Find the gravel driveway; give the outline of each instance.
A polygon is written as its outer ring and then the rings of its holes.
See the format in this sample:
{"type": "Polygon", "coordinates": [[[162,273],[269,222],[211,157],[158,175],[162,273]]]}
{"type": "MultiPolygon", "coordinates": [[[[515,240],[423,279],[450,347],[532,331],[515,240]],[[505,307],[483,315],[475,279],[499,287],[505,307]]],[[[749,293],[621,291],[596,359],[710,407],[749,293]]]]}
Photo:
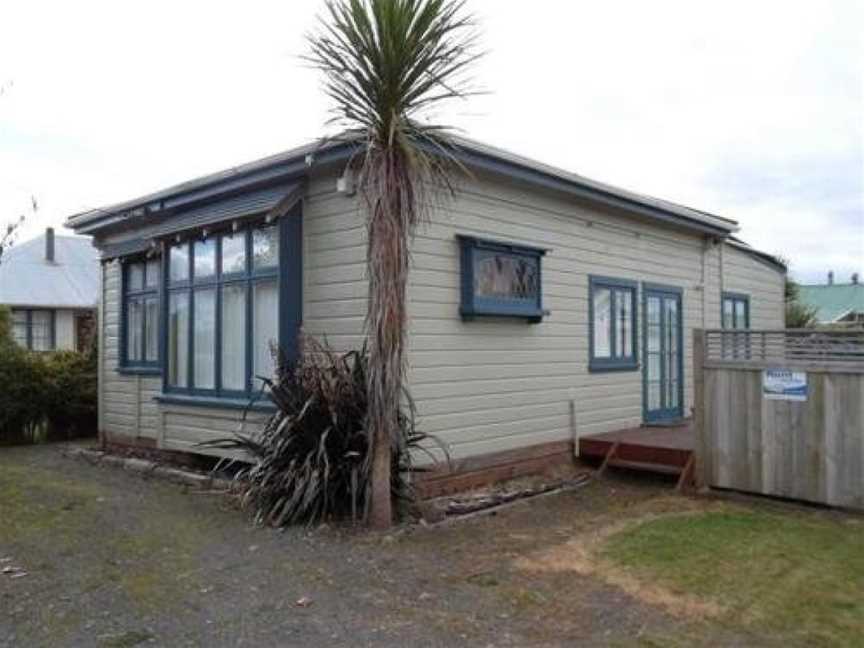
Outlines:
{"type": "Polygon", "coordinates": [[[523,502],[495,516],[463,521],[453,526],[384,535],[365,534],[335,527],[280,532],[254,528],[219,496],[64,457],[59,446],[0,449],[0,559],[26,576],[0,575],[0,646],[462,646],[657,645],[672,637],[687,637],[692,626],[588,574],[565,570],[531,571],[529,557],[590,533],[602,517],[627,516],[654,505],[677,506],[690,500],[670,497],[668,484],[647,485],[605,480],[576,491],[523,502]]]}

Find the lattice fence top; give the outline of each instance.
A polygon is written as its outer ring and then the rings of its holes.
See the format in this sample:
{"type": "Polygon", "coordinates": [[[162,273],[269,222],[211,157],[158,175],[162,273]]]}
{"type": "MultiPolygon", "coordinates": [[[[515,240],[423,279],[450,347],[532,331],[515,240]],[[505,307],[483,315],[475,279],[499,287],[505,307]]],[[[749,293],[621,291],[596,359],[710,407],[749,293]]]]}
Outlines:
{"type": "Polygon", "coordinates": [[[864,330],[746,330],[717,329],[705,331],[705,360],[724,362],[780,362],[809,363],[829,365],[840,364],[864,369],[864,330]]]}

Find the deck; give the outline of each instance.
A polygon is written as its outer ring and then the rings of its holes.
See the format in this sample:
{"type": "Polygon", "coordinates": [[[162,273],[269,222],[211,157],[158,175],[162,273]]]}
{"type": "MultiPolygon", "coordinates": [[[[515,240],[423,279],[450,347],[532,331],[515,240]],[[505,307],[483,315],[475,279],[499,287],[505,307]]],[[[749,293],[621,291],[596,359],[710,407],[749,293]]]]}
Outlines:
{"type": "Polygon", "coordinates": [[[601,462],[600,473],[612,467],[663,473],[678,476],[678,489],[682,488],[692,482],[693,462],[693,455],[695,440],[691,422],[687,421],[682,424],[668,427],[660,427],[648,426],[586,436],[579,438],[579,448],[580,456],[586,459],[594,459],[601,462]]]}

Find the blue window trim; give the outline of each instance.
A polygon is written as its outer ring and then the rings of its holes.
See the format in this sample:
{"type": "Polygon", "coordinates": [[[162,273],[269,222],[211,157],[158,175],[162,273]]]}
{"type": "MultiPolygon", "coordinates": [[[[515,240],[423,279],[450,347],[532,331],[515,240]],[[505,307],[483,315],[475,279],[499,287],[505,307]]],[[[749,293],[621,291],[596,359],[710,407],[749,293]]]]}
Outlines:
{"type": "Polygon", "coordinates": [[[639,366],[638,321],[638,282],[633,280],[594,275],[589,275],[588,313],[589,333],[589,372],[627,371],[638,370],[639,366]],[[610,311],[610,349],[615,349],[617,338],[617,328],[614,321],[616,291],[626,290],[631,293],[630,335],[632,354],[622,358],[600,357],[595,356],[594,303],[594,292],[599,289],[607,289],[611,290],[610,311]]]}
{"type": "MultiPolygon", "coordinates": [[[[152,259],[139,255],[122,259],[121,271],[121,323],[119,341],[120,347],[118,373],[132,375],[159,375],[161,371],[161,345],[157,344],[157,358],[153,360],[145,360],[129,361],[128,356],[128,303],[130,297],[142,298],[155,297],[161,308],[162,300],[160,295],[162,283],[162,276],[155,287],[147,287],[147,261],[152,259]],[[142,276],[143,288],[136,290],[129,289],[129,277],[130,267],[139,263],[142,267],[142,276]]],[[[141,357],[146,346],[146,308],[142,321],[141,341],[142,349],[141,357]]],[[[157,327],[162,328],[161,309],[157,317],[157,327]]],[[[156,331],[158,336],[161,331],[156,331]]]]}
{"type": "Polygon", "coordinates": [[[463,320],[471,320],[477,317],[503,317],[523,319],[532,323],[540,322],[546,314],[542,304],[542,258],[548,251],[547,249],[479,238],[472,236],[457,234],[456,238],[460,245],[461,278],[460,295],[460,314],[463,320]],[[493,299],[475,295],[474,288],[474,260],[476,250],[487,250],[536,259],[538,274],[538,290],[536,299],[513,300],[493,299]]]}
{"type": "Polygon", "coordinates": [[[33,351],[33,312],[49,312],[49,340],[50,348],[45,351],[52,351],[56,350],[56,310],[45,308],[34,308],[24,309],[14,308],[13,311],[26,313],[26,349],[33,351]]]}
{"type": "MultiPolygon", "coordinates": [[[[278,299],[278,330],[281,365],[293,365],[299,353],[298,336],[302,323],[302,206],[299,202],[290,211],[275,222],[279,235],[279,258],[277,267],[262,269],[253,269],[252,230],[265,224],[263,217],[246,219],[240,230],[244,232],[246,252],[246,270],[241,273],[232,273],[222,276],[221,269],[222,236],[229,228],[217,229],[207,235],[216,239],[216,274],[200,281],[195,280],[193,247],[196,237],[190,236],[183,242],[189,251],[188,280],[171,283],[169,269],[171,240],[163,243],[162,315],[161,319],[160,344],[162,356],[165,360],[162,371],[162,393],[156,401],[215,407],[245,407],[258,391],[252,371],[252,349],[253,289],[256,282],[276,279],[278,299]],[[189,295],[187,382],[194,386],[194,292],[203,288],[216,288],[215,359],[215,387],[211,389],[173,386],[169,384],[168,367],[168,304],[171,292],[182,292],[189,295]],[[219,346],[222,328],[221,285],[246,284],[246,319],[247,333],[245,341],[246,385],[244,390],[222,390],[221,353],[219,346]]],[[[254,409],[267,409],[272,407],[267,398],[263,397],[254,409]]]]}
{"type": "Polygon", "coordinates": [[[722,294],[720,312],[720,316],[721,328],[725,328],[724,321],[724,313],[725,303],[729,301],[733,302],[733,318],[735,318],[735,309],[734,304],[737,302],[743,302],[745,306],[745,321],[743,327],[738,327],[733,325],[733,329],[741,328],[746,329],[750,329],[750,298],[749,294],[728,291],[724,291],[722,294]]]}

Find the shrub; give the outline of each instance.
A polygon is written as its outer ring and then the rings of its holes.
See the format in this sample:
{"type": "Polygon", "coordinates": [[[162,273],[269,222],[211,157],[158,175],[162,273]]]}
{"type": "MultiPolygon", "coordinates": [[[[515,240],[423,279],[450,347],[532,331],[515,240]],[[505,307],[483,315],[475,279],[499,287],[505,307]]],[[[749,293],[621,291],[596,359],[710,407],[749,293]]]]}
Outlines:
{"type": "MultiPolygon", "coordinates": [[[[280,372],[273,381],[264,381],[277,411],[267,420],[259,435],[237,435],[205,444],[209,447],[243,452],[255,462],[240,469],[235,477],[242,506],[252,512],[257,523],[278,526],[300,522],[311,523],[327,518],[366,517],[370,482],[370,452],[365,422],[368,407],[366,387],[368,356],[366,348],[340,355],[324,344],[308,338],[304,341],[303,361],[280,372]]],[[[400,436],[393,440],[392,492],[403,504],[414,498],[408,475],[419,469],[412,465],[411,451],[425,452],[435,461],[435,456],[420,444],[434,438],[416,431],[414,424],[415,409],[410,396],[406,393],[404,410],[399,413],[400,436]]]]}
{"type": "Polygon", "coordinates": [[[6,444],[74,438],[96,432],[97,388],[95,352],[84,354],[68,351],[33,353],[20,348],[12,339],[10,333],[10,314],[8,308],[0,307],[0,443],[6,444]]]}

